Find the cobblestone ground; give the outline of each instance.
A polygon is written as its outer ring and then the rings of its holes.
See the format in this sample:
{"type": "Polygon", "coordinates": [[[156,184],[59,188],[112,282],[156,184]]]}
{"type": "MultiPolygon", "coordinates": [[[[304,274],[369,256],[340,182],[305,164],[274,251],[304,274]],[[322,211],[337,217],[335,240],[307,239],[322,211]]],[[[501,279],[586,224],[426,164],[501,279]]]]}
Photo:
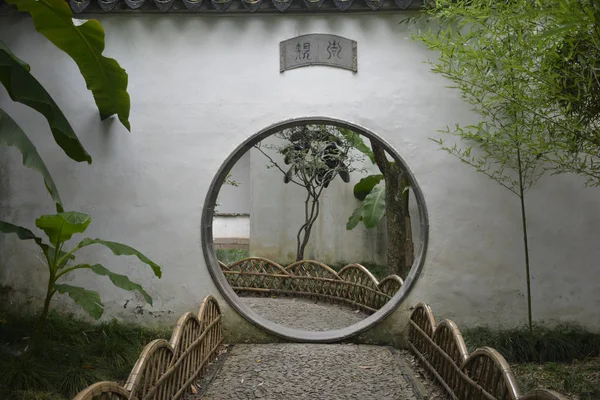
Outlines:
{"type": "Polygon", "coordinates": [[[263,345],[237,344],[232,348],[214,379],[206,388],[202,397],[195,397],[209,400],[250,399],[280,399],[285,400],[308,399],[319,399],[336,400],[340,399],[417,400],[422,398],[413,385],[404,355],[386,347],[346,344],[267,344],[263,345]]]}
{"type": "Polygon", "coordinates": [[[242,301],[249,306],[266,319],[279,324],[298,329],[317,331],[323,331],[342,328],[352,325],[369,316],[365,313],[354,309],[349,306],[318,302],[300,298],[289,298],[241,297],[242,301]]]}

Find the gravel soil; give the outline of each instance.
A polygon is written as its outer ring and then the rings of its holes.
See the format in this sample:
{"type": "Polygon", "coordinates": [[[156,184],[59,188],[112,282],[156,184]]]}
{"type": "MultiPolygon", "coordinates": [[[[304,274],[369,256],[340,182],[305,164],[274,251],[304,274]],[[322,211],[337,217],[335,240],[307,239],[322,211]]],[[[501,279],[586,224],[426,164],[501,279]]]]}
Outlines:
{"type": "Polygon", "coordinates": [[[242,297],[241,300],[259,314],[270,321],[293,328],[298,329],[316,331],[326,331],[346,327],[354,324],[369,316],[369,315],[359,310],[354,309],[349,306],[317,302],[311,300],[299,298],[290,298],[280,297],[276,298],[256,297],[242,297]]]}
{"type": "Polygon", "coordinates": [[[405,367],[389,348],[376,346],[345,344],[322,345],[318,344],[268,344],[264,345],[238,344],[232,348],[217,374],[205,391],[194,398],[201,399],[293,399],[380,399],[419,400],[424,398],[415,393],[414,385],[406,378],[405,367]]]}

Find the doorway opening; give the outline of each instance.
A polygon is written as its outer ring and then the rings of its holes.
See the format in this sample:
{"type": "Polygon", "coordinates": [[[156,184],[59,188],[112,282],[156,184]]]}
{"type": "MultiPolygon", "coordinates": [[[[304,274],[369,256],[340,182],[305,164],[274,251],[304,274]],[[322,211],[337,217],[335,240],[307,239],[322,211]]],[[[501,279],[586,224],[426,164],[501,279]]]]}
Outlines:
{"type": "Polygon", "coordinates": [[[423,195],[408,165],[392,147],[373,132],[349,122],[322,117],[289,120],[269,126],[244,141],[224,162],[211,184],[204,206],[202,220],[203,252],[213,280],[228,303],[249,321],[276,335],[292,340],[319,342],[339,341],[372,327],[392,312],[406,297],[415,283],[425,260],[428,235],[428,219],[423,195]]]}

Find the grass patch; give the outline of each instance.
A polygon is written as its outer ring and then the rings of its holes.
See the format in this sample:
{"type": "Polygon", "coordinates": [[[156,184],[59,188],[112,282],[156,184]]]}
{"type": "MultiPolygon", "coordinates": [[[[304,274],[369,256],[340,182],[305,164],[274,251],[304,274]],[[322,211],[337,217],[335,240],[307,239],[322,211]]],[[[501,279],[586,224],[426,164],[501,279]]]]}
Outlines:
{"type": "Polygon", "coordinates": [[[227,265],[231,264],[242,259],[249,257],[249,250],[239,249],[216,249],[216,253],[217,259],[227,265]]]}
{"type": "Polygon", "coordinates": [[[534,364],[530,363],[522,364],[512,364],[511,367],[523,393],[541,387],[551,389],[574,398],[578,398],[581,400],[595,400],[600,399],[600,358],[593,358],[580,361],[575,361],[571,363],[559,363],[551,362],[540,364],[534,364]]]}
{"type": "Polygon", "coordinates": [[[47,322],[44,337],[37,346],[32,346],[31,336],[36,329],[36,317],[11,314],[0,315],[0,391],[0,398],[8,400],[58,400],[70,399],[78,392],[93,383],[103,380],[124,382],[144,346],[155,338],[168,338],[171,333],[166,330],[156,330],[114,321],[95,325],[73,317],[61,316],[53,313],[47,322]]]}
{"type": "Polygon", "coordinates": [[[525,393],[536,388],[544,387],[583,400],[595,400],[600,399],[600,334],[590,332],[578,326],[563,325],[552,329],[539,327],[535,328],[533,338],[527,328],[496,331],[488,328],[477,328],[465,330],[463,336],[470,353],[479,347],[488,346],[496,349],[507,359],[516,377],[522,392],[525,393]]]}
{"type": "Polygon", "coordinates": [[[551,362],[571,362],[575,360],[583,360],[595,357],[600,357],[600,333],[593,333],[577,326],[563,325],[552,329],[539,327],[535,327],[533,338],[527,328],[495,331],[488,328],[479,328],[467,329],[462,333],[468,348],[470,352],[479,347],[486,346],[495,348],[506,358],[509,363],[523,363],[534,362],[538,363],[551,362]]]}

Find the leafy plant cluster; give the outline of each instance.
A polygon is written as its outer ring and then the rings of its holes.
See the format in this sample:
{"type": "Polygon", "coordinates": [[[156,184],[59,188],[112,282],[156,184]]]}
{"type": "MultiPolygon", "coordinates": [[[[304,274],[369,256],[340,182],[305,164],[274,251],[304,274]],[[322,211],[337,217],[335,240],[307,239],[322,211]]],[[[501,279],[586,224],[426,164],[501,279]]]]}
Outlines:
{"type": "Polygon", "coordinates": [[[529,326],[533,333],[531,269],[527,225],[527,192],[546,173],[574,172],[585,176],[589,185],[600,185],[600,148],[597,101],[600,90],[597,67],[600,56],[600,13],[598,0],[525,1],[493,2],[478,0],[439,0],[427,10],[424,17],[431,23],[426,30],[420,29],[414,36],[440,56],[431,63],[432,71],[447,78],[480,118],[477,124],[448,126],[444,132],[456,136],[460,143],[442,138],[433,139],[441,148],[495,181],[518,198],[522,223],[529,326]]]}
{"type": "Polygon", "coordinates": [[[0,398],[7,400],[63,400],[70,399],[77,393],[91,384],[104,380],[122,382],[126,379],[144,346],[151,340],[170,337],[168,330],[157,330],[113,321],[94,325],[73,317],[50,313],[44,333],[45,335],[43,346],[32,346],[30,334],[36,327],[37,319],[31,316],[12,314],[0,314],[0,398]]]}
{"type": "Polygon", "coordinates": [[[352,230],[362,222],[368,230],[377,227],[385,215],[386,218],[387,240],[387,274],[396,274],[403,277],[407,276],[414,260],[414,246],[412,238],[411,219],[409,207],[409,191],[411,185],[405,171],[399,162],[391,160],[383,145],[378,140],[370,139],[370,148],[363,140],[362,136],[347,130],[341,130],[342,134],[352,142],[355,148],[367,156],[378,168],[381,173],[369,175],[363,178],[354,186],[353,193],[355,198],[361,202],[349,218],[346,226],[346,230],[352,230]]]}
{"type": "Polygon", "coordinates": [[[595,400],[600,398],[600,358],[590,358],[577,360],[570,363],[561,363],[551,362],[539,364],[538,363],[511,364],[511,369],[515,375],[520,388],[526,392],[542,387],[554,390],[580,400],[595,400]]]}
{"type": "Polygon", "coordinates": [[[216,249],[216,253],[217,259],[227,265],[229,265],[235,262],[249,257],[249,251],[244,249],[216,249]]]}
{"type": "Polygon", "coordinates": [[[338,175],[347,184],[350,179],[350,174],[359,169],[354,165],[362,159],[362,155],[351,152],[354,147],[354,142],[346,135],[341,134],[336,126],[308,124],[286,129],[273,135],[276,143],[259,143],[254,147],[269,160],[266,168],[274,168],[282,172],[284,184],[291,183],[302,188],[306,196],[304,202],[304,221],[298,230],[296,260],[302,260],[314,225],[320,213],[320,200],[324,191],[338,175]],[[283,162],[276,161],[276,155],[283,158],[283,162]]]}
{"type": "Polygon", "coordinates": [[[488,346],[497,350],[511,363],[523,363],[534,362],[538,363],[555,362],[567,363],[588,358],[600,357],[600,333],[591,332],[579,326],[573,325],[562,325],[552,328],[534,326],[534,335],[532,336],[527,328],[519,328],[504,330],[496,330],[485,327],[467,329],[463,331],[463,337],[470,352],[480,347],[488,346]]]}
{"type": "Polygon", "coordinates": [[[484,346],[490,346],[498,350],[509,362],[522,390],[526,392],[541,387],[571,395],[582,400],[594,400],[600,397],[600,334],[575,325],[562,325],[552,328],[534,326],[533,336],[527,327],[507,330],[495,330],[484,327],[463,330],[463,337],[470,352],[484,346]]]}
{"type": "MultiPolygon", "coordinates": [[[[66,243],[75,234],[84,233],[91,221],[90,216],[77,212],[66,212],[55,182],[37,150],[24,131],[4,110],[0,109],[0,144],[16,147],[23,154],[23,164],[41,174],[47,189],[55,203],[57,213],[53,215],[43,215],[36,219],[35,225],[47,235],[48,242],[37,236],[31,230],[0,220],[0,233],[15,234],[20,240],[33,240],[39,247],[44,257],[49,276],[44,306],[38,324],[38,338],[42,331],[49,313],[51,300],[56,293],[65,293],[95,319],[99,319],[103,312],[103,305],[98,293],[81,287],[65,284],[64,278],[76,270],[86,269],[99,275],[108,277],[113,284],[122,289],[138,292],[145,301],[151,304],[153,300],[140,285],[131,281],[124,275],[116,274],[100,264],[75,263],[75,253],[82,248],[95,244],[104,245],[116,255],[133,255],[149,266],[157,277],[161,277],[161,268],[143,254],[131,247],[120,243],[98,239],[85,238],[70,250],[66,248],[66,243]]],[[[128,76],[115,60],[103,56],[104,46],[104,31],[98,20],[89,20],[79,26],[74,24],[68,3],[60,0],[6,0],[32,17],[36,30],[74,60],[86,82],[87,87],[92,93],[102,120],[116,114],[125,128],[130,129],[129,119],[130,101],[127,91],[128,76]]],[[[31,73],[29,66],[0,41],[0,81],[13,101],[19,102],[42,114],[46,118],[55,141],[68,157],[77,162],[92,162],[92,158],[83,147],[64,114],[50,95],[31,73]]]]}

